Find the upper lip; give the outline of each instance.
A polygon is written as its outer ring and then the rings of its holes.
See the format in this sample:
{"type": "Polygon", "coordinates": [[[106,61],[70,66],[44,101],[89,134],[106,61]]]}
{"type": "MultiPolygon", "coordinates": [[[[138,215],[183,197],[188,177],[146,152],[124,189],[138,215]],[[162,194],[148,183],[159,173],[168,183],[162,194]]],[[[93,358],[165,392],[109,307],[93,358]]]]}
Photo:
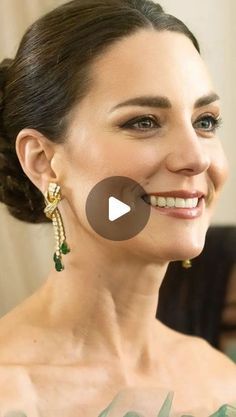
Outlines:
{"type": "Polygon", "coordinates": [[[206,194],[204,192],[197,190],[190,191],[186,190],[175,190],[171,191],[165,191],[155,192],[151,192],[145,195],[151,195],[158,196],[169,197],[188,198],[198,198],[205,197],[206,194]]]}

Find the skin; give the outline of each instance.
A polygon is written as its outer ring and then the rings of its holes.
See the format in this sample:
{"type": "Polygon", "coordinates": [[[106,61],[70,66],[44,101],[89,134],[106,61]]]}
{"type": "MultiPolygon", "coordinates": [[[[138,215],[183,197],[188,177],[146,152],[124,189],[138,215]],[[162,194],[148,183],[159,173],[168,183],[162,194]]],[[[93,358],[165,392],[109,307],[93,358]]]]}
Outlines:
{"type": "MultiPolygon", "coordinates": [[[[67,142],[61,145],[53,144],[38,132],[31,129],[23,129],[17,137],[16,150],[23,169],[33,183],[44,193],[50,180],[61,185],[63,199],[59,204],[71,252],[62,258],[66,269],[59,273],[53,269],[40,289],[15,310],[2,319],[2,334],[8,342],[7,350],[2,348],[0,355],[2,363],[14,363],[17,348],[18,363],[31,364],[46,363],[47,377],[43,380],[59,388],[64,380],[63,393],[68,392],[66,406],[78,393],[79,386],[96,380],[97,388],[91,395],[86,391],[81,398],[90,405],[91,416],[108,405],[119,389],[129,386],[164,386],[177,391],[176,409],[190,406],[216,406],[213,397],[221,404],[232,399],[236,389],[236,367],[232,362],[201,339],[182,335],[168,328],[155,319],[159,289],[170,260],[193,258],[202,251],[206,232],[217,200],[228,173],[227,164],[217,132],[208,132],[198,120],[207,115],[220,116],[219,99],[198,109],[193,108],[196,100],[215,91],[204,62],[188,38],[181,34],[151,30],[141,30],[114,45],[96,60],[91,72],[93,82],[89,94],[72,110],[67,142]],[[86,218],[85,207],[86,199],[93,186],[102,179],[114,175],[123,175],[134,179],[144,187],[147,193],[182,189],[191,190],[198,189],[208,194],[202,216],[191,220],[174,218],[153,211],[146,227],[134,238],[120,242],[107,240],[97,235],[91,228],[86,218]],[[172,105],[171,109],[135,106],[124,107],[111,111],[114,106],[131,98],[149,95],[167,96],[172,105]],[[133,118],[150,114],[160,119],[161,127],[155,125],[144,131],[136,123],[136,130],[119,127],[133,118]],[[208,367],[199,366],[199,352],[203,354],[208,367]],[[71,366],[69,375],[66,370],[64,365],[71,366]],[[179,378],[180,371],[187,379],[179,378]],[[58,376],[54,367],[60,367],[58,376]],[[15,336],[11,338],[13,327],[15,336]]],[[[39,369],[31,379],[41,395],[39,369]]],[[[57,390],[57,397],[47,393],[48,403],[63,401],[57,390]]]]}

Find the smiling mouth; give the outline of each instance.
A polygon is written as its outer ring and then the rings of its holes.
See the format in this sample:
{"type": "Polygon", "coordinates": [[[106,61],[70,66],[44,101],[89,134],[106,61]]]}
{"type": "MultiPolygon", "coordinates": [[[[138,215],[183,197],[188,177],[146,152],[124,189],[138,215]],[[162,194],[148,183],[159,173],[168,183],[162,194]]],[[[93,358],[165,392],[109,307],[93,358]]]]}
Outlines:
{"type": "Polygon", "coordinates": [[[168,197],[152,195],[144,195],[142,198],[146,203],[154,207],[166,208],[170,209],[171,208],[187,209],[191,209],[195,208],[199,206],[201,200],[204,199],[204,194],[200,197],[188,198],[172,197],[168,197]]]}

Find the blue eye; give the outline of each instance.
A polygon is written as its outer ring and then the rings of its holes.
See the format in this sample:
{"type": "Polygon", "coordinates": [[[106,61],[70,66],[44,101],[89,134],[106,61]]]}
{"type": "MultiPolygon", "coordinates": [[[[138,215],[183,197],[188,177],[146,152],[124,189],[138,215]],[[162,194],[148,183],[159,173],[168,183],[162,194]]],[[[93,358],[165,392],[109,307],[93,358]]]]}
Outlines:
{"type": "MultiPolygon", "coordinates": [[[[133,119],[129,121],[121,126],[123,129],[127,129],[146,132],[150,130],[161,128],[161,125],[157,118],[151,115],[146,115],[148,116],[140,116],[133,119]]],[[[214,117],[213,115],[206,115],[198,119],[194,124],[194,126],[197,126],[197,129],[200,129],[206,132],[214,133],[215,132],[217,128],[219,128],[222,123],[222,118],[218,117],[214,117]]]]}
{"type": "Polygon", "coordinates": [[[195,124],[198,124],[199,128],[202,129],[207,132],[215,132],[217,128],[219,128],[220,127],[222,123],[222,119],[219,117],[217,118],[213,116],[209,115],[203,117],[202,118],[195,122],[195,124]]]}

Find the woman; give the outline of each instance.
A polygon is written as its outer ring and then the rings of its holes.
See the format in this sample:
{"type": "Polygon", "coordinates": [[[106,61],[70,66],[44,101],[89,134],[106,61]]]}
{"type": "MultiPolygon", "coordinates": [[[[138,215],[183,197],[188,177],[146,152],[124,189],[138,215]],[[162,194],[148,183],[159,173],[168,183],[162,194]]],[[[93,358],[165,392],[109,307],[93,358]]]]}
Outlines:
{"type": "MultiPolygon", "coordinates": [[[[191,411],[196,416],[208,416],[224,404],[233,406],[236,399],[236,368],[233,362],[202,339],[175,332],[155,319],[158,291],[170,260],[194,258],[202,251],[206,233],[216,201],[227,176],[227,165],[217,134],[220,118],[219,100],[200,54],[197,40],[184,24],[174,17],[164,13],[161,6],[145,0],[75,0],[58,8],[36,22],[25,34],[14,61],[3,64],[2,79],[1,140],[1,165],[2,199],[16,218],[32,222],[53,221],[56,238],[55,266],[39,290],[0,320],[1,346],[0,352],[1,382],[0,402],[2,414],[18,410],[28,416],[96,416],[112,402],[112,406],[101,415],[123,415],[132,408],[146,416],[180,415],[191,411]],[[149,209],[149,217],[145,227],[130,238],[103,237],[90,224],[91,194],[96,186],[115,177],[121,177],[115,200],[131,193],[134,200],[132,211],[141,206],[149,209]],[[122,178],[136,182],[129,189],[122,178]],[[171,208],[163,208],[167,201],[171,208]]],[[[108,198],[109,194],[105,183],[102,194],[108,198]]]]}

